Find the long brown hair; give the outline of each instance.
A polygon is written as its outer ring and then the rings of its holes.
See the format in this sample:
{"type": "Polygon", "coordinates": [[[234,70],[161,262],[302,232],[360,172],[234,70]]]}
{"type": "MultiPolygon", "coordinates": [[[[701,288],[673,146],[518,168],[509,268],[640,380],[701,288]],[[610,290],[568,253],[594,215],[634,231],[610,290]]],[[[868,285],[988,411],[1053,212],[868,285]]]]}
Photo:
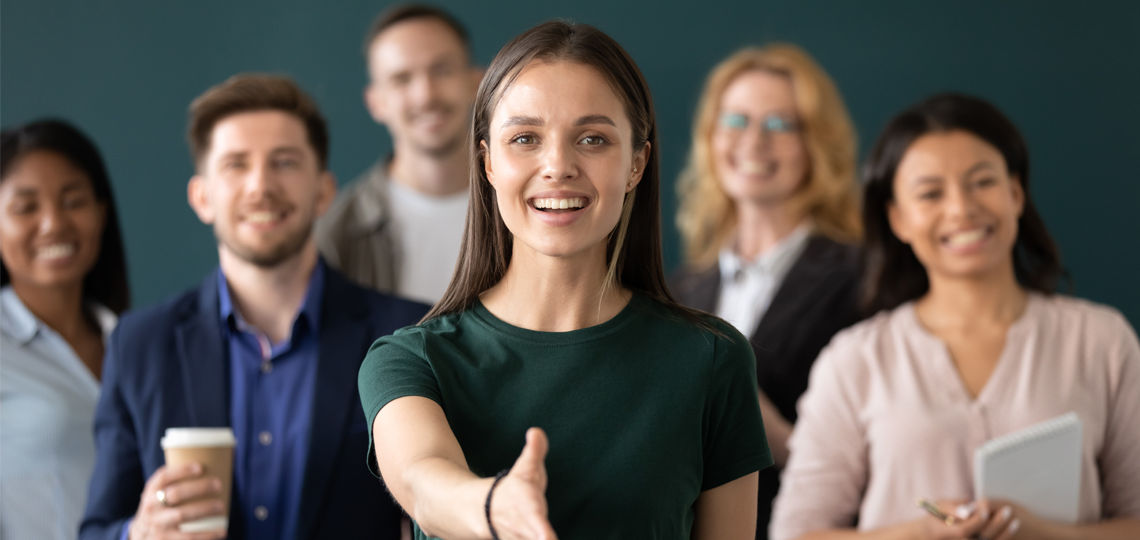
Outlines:
{"type": "Polygon", "coordinates": [[[786,77],[792,85],[797,115],[803,126],[802,138],[808,154],[809,172],[790,203],[812,219],[819,233],[841,242],[857,242],[862,234],[859,216],[859,190],[856,180],[856,135],[851,119],[835,84],[823,69],[805,51],[791,44],[774,43],[761,47],[748,47],[738,51],[714,67],[706,80],[693,121],[692,144],[687,164],[678,181],[679,206],[677,225],[684,241],[686,263],[694,268],[707,268],[716,263],[718,253],[733,235],[737,224],[736,207],[725,192],[714,167],[711,142],[720,109],[721,98],[728,86],[744,73],[760,71],[786,77]]]}
{"type": "Polygon", "coordinates": [[[477,92],[468,144],[472,155],[469,180],[470,198],[465,231],[456,269],[448,289],[423,320],[468,309],[482,292],[497,284],[506,273],[512,254],[512,235],[500,215],[493,188],[486,177],[481,143],[488,140],[490,120],[501,97],[523,68],[535,61],[573,61],[593,67],[605,77],[623,104],[631,124],[635,152],[649,143],[649,152],[641,181],[624,200],[621,219],[607,241],[608,281],[644,294],[690,317],[695,313],[679,306],[672,298],[665,285],[660,236],[660,176],[655,115],[649,88],[641,72],[626,51],[614,40],[593,26],[551,20],[521,34],[501,49],[487,70],[477,92]]]}

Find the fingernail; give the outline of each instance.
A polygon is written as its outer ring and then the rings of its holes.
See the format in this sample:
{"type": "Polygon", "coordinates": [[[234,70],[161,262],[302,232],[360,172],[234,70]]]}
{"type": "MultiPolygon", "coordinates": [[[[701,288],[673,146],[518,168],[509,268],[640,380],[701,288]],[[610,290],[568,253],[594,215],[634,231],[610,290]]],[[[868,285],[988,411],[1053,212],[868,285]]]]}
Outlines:
{"type": "Polygon", "coordinates": [[[214,491],[218,491],[220,492],[222,488],[222,484],[220,480],[218,479],[214,479],[211,484],[214,491]]]}
{"type": "Polygon", "coordinates": [[[201,464],[197,463],[193,463],[191,466],[191,472],[195,474],[199,474],[202,472],[202,468],[201,464]]]}
{"type": "Polygon", "coordinates": [[[988,508],[982,507],[980,512],[982,521],[983,520],[988,520],[989,518],[988,508]]]}
{"type": "Polygon", "coordinates": [[[976,508],[976,503],[971,503],[959,505],[955,511],[955,516],[963,520],[967,519],[972,515],[976,508]]]}
{"type": "Polygon", "coordinates": [[[1012,512],[1012,508],[1008,506],[1007,506],[1002,509],[1001,514],[1001,518],[1004,522],[1004,520],[1008,520],[1011,516],[1012,512]]]}
{"type": "Polygon", "coordinates": [[[1019,519],[1015,518],[1011,523],[1008,528],[1011,537],[1013,535],[1019,530],[1020,523],[1019,519]]]}

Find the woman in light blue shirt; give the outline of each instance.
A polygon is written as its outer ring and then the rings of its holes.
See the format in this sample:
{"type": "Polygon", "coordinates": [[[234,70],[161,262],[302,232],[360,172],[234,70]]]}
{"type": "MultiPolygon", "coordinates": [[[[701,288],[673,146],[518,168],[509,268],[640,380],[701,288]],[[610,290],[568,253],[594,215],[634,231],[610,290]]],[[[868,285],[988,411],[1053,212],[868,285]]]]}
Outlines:
{"type": "Polygon", "coordinates": [[[73,539],[77,534],[94,460],[93,421],[105,340],[129,301],[123,244],[108,176],[96,146],[76,128],[59,120],[41,120],[2,131],[0,158],[0,450],[0,539],[73,539]]]}

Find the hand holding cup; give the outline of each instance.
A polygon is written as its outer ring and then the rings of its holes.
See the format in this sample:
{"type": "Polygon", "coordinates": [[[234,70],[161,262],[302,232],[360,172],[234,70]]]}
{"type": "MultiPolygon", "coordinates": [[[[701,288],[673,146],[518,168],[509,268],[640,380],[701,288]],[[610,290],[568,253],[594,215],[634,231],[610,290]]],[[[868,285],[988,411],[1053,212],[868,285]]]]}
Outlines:
{"type": "Polygon", "coordinates": [[[179,465],[169,465],[161,467],[147,480],[135,515],[129,529],[129,540],[158,540],[167,539],[204,540],[225,538],[226,529],[184,534],[180,529],[181,524],[205,518],[225,516],[226,504],[222,497],[222,483],[218,478],[205,474],[201,463],[190,463],[179,465]]]}
{"type": "Polygon", "coordinates": [[[155,471],[144,487],[138,509],[128,532],[130,540],[171,538],[201,540],[225,537],[227,530],[232,476],[233,452],[236,441],[231,428],[168,428],[161,442],[167,464],[155,471]]]}

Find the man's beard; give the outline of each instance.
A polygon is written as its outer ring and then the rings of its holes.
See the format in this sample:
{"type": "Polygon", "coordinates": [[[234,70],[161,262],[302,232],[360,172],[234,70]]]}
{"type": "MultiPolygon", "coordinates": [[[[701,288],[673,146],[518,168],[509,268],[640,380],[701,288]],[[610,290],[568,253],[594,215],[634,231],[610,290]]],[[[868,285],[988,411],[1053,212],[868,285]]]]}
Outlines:
{"type": "MultiPolygon", "coordinates": [[[[417,151],[437,159],[445,158],[456,152],[463,144],[466,139],[466,129],[460,127],[456,132],[447,137],[425,142],[415,140],[414,136],[411,141],[417,151]]],[[[425,107],[408,119],[409,123],[414,123],[417,117],[424,114],[428,114],[434,111],[439,111],[450,118],[457,114],[456,107],[436,102],[425,107]]]]}
{"type": "Polygon", "coordinates": [[[214,227],[214,234],[219,244],[223,245],[240,259],[264,269],[274,268],[300,252],[305,246],[312,234],[312,224],[307,227],[303,227],[296,231],[292,232],[278,243],[260,251],[243,244],[235,239],[230,238],[220,230],[216,223],[214,227]]]}
{"type": "Polygon", "coordinates": [[[458,134],[448,139],[439,142],[435,144],[417,144],[416,146],[419,151],[436,159],[442,159],[450,156],[460,149],[466,139],[466,133],[461,130],[458,134]]]}

